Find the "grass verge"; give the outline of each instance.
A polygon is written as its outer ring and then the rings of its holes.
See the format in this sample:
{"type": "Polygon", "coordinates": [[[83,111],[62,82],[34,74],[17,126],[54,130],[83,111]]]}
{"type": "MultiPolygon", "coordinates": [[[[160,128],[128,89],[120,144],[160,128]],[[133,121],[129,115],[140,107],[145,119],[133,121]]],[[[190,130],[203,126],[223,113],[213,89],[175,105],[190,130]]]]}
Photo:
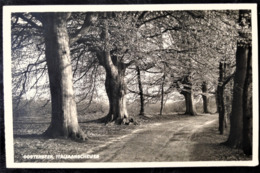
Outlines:
{"type": "Polygon", "coordinates": [[[222,143],[226,141],[228,137],[228,132],[227,130],[225,134],[221,135],[220,136],[218,129],[218,121],[215,121],[215,122],[207,126],[193,135],[191,140],[194,142],[197,142],[193,147],[191,155],[191,161],[240,161],[247,161],[252,160],[252,156],[246,156],[241,149],[234,149],[230,148],[222,143]]]}

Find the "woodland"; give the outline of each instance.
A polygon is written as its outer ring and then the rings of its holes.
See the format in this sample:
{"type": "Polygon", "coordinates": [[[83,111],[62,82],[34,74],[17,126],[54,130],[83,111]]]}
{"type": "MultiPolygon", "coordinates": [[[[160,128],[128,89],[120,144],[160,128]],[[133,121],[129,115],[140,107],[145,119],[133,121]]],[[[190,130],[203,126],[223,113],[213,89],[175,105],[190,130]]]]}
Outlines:
{"type": "Polygon", "coordinates": [[[219,138],[226,133],[227,137],[223,144],[229,148],[241,149],[245,155],[252,155],[252,43],[251,10],[181,10],[179,11],[133,11],[111,12],[90,12],[12,13],[11,20],[12,66],[12,87],[14,124],[18,124],[27,117],[48,115],[48,127],[39,135],[49,139],[66,139],[70,141],[88,142],[91,129],[81,128],[79,117],[92,116],[108,130],[119,127],[123,129],[141,125],[140,120],[147,118],[152,114],[161,117],[176,111],[178,116],[193,117],[216,113],[218,122],[217,126],[219,138]],[[95,116],[98,111],[100,116],[95,116]]]}

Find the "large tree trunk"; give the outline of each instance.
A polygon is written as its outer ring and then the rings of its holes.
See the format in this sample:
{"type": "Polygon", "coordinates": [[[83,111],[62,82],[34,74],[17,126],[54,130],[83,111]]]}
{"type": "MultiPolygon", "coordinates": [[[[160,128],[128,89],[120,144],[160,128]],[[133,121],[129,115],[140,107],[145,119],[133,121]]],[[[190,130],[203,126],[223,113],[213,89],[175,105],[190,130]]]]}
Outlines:
{"type": "MultiPolygon", "coordinates": [[[[109,37],[108,26],[108,21],[104,19],[104,27],[101,36],[103,37],[104,43],[104,50],[100,52],[97,52],[97,56],[100,64],[105,68],[106,72],[106,78],[105,85],[107,94],[109,99],[109,103],[110,107],[109,112],[105,118],[106,123],[110,122],[114,122],[118,124],[129,124],[130,122],[127,111],[126,104],[126,85],[124,80],[125,76],[125,72],[127,65],[126,63],[120,62],[119,57],[115,56],[111,56],[110,49],[109,37]]],[[[110,17],[109,16],[109,14],[105,13],[104,14],[104,18],[110,17]]]]}
{"type": "Polygon", "coordinates": [[[230,118],[230,132],[229,137],[226,143],[231,147],[235,148],[239,148],[242,147],[243,133],[243,90],[246,76],[247,66],[248,53],[249,51],[248,47],[238,44],[237,48],[236,57],[236,71],[234,79],[233,99],[232,106],[232,110],[230,118]]]}
{"type": "Polygon", "coordinates": [[[113,122],[113,121],[118,124],[130,124],[129,119],[127,111],[126,102],[126,85],[124,79],[125,73],[124,71],[126,70],[119,70],[118,76],[117,74],[116,76],[109,74],[111,73],[107,72],[106,77],[105,85],[107,94],[108,95],[110,107],[109,112],[106,117],[106,122],[113,122]]]}
{"type": "Polygon", "coordinates": [[[243,100],[244,101],[243,106],[243,146],[243,150],[246,155],[252,155],[252,61],[251,46],[249,49],[248,62],[246,79],[244,87],[244,91],[243,100]]]}
{"type": "Polygon", "coordinates": [[[197,114],[194,102],[193,92],[189,93],[191,92],[186,92],[183,94],[185,98],[186,108],[185,114],[190,115],[197,115],[197,114]]]}
{"type": "Polygon", "coordinates": [[[189,78],[191,77],[187,76],[183,78],[182,84],[184,85],[184,89],[180,93],[184,95],[186,105],[186,109],[185,114],[192,115],[197,115],[196,109],[195,107],[193,94],[192,83],[191,83],[189,78]]]}
{"type": "MultiPolygon", "coordinates": [[[[243,117],[244,110],[242,109],[244,108],[243,99],[245,88],[244,88],[246,84],[245,84],[247,72],[248,64],[248,59],[251,53],[250,52],[251,47],[249,45],[252,43],[248,42],[248,40],[243,38],[248,38],[247,33],[243,33],[243,29],[239,33],[242,39],[238,41],[237,45],[236,60],[236,71],[234,79],[233,99],[232,106],[232,110],[230,120],[230,133],[228,139],[226,143],[229,146],[233,148],[242,148],[243,142],[243,127],[247,126],[249,124],[243,124],[243,120],[245,120],[243,117]]],[[[246,22],[246,18],[250,15],[248,10],[240,10],[239,13],[239,23],[242,28],[246,26],[246,27],[250,27],[246,22]]]]}
{"type": "Polygon", "coordinates": [[[203,95],[202,94],[203,104],[203,112],[205,113],[209,113],[208,104],[208,89],[207,82],[204,81],[202,85],[202,89],[203,95]]]}
{"type": "Polygon", "coordinates": [[[140,68],[137,66],[136,67],[137,72],[138,84],[139,89],[140,103],[140,111],[139,115],[144,115],[144,99],[143,90],[141,76],[140,68]]]}
{"type": "Polygon", "coordinates": [[[80,128],[78,123],[77,114],[76,104],[74,98],[74,94],[72,78],[72,70],[71,65],[69,43],[69,39],[66,27],[66,21],[69,16],[69,13],[49,13],[45,15],[44,26],[45,46],[46,44],[45,54],[47,62],[49,78],[50,86],[51,97],[52,107],[52,114],[51,123],[49,127],[44,134],[49,137],[70,137],[76,139],[85,139],[85,135],[80,128]]]}

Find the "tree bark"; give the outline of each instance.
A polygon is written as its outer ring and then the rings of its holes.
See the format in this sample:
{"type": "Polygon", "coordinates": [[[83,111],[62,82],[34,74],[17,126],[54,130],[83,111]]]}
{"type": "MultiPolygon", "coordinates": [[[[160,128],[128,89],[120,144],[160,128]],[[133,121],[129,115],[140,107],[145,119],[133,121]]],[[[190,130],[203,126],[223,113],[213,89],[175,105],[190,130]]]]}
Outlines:
{"type": "MultiPolygon", "coordinates": [[[[246,78],[249,59],[251,52],[251,44],[248,38],[249,38],[247,34],[247,33],[242,30],[239,32],[240,38],[240,39],[237,44],[236,61],[236,70],[234,80],[233,99],[232,106],[232,110],[230,118],[230,133],[228,139],[226,143],[229,146],[233,148],[242,148],[243,146],[243,128],[244,128],[250,131],[247,126],[249,125],[250,119],[250,117],[248,122],[244,119],[249,116],[249,117],[253,114],[249,115],[250,113],[249,111],[245,114],[249,113],[248,115],[242,115],[248,110],[244,110],[244,103],[243,99],[245,98],[244,92],[248,92],[248,91],[247,87],[245,90],[244,86],[248,84],[245,84],[246,78]],[[246,122],[245,124],[242,120],[245,120],[246,122]]],[[[247,17],[250,16],[249,11],[250,10],[240,10],[239,13],[239,24],[243,29],[246,25],[246,28],[251,26],[250,25],[247,21],[247,17]]],[[[246,138],[248,139],[246,134],[244,133],[246,138]]],[[[250,104],[250,98],[249,100],[249,106],[250,104]]]]}
{"type": "Polygon", "coordinates": [[[203,104],[203,112],[205,113],[209,113],[208,104],[208,90],[207,83],[204,81],[202,85],[202,89],[203,95],[202,94],[203,104]]]}
{"type": "Polygon", "coordinates": [[[220,62],[219,65],[219,78],[217,90],[217,99],[218,107],[217,107],[219,115],[219,130],[220,134],[224,134],[224,127],[225,115],[224,98],[224,93],[223,78],[224,74],[223,67],[223,63],[220,62]]]}
{"type": "Polygon", "coordinates": [[[161,91],[161,105],[160,110],[160,114],[161,116],[163,112],[164,102],[164,88],[165,78],[165,74],[163,74],[162,78],[161,91]]]}
{"type": "Polygon", "coordinates": [[[140,103],[140,111],[139,115],[143,115],[145,114],[144,111],[144,99],[143,90],[141,76],[140,70],[139,66],[136,66],[137,73],[138,85],[139,89],[140,103]]]}
{"type": "Polygon", "coordinates": [[[248,54],[249,50],[248,47],[245,46],[238,43],[236,55],[236,71],[234,79],[233,99],[232,106],[232,110],[230,118],[230,133],[227,142],[226,142],[228,146],[235,148],[240,148],[242,147],[243,135],[243,93],[246,75],[247,67],[248,54]]]}
{"type": "Polygon", "coordinates": [[[248,62],[246,78],[244,88],[243,102],[244,100],[243,107],[243,150],[246,155],[252,155],[252,110],[253,112],[252,107],[252,61],[251,46],[249,49],[248,62]]]}
{"type": "Polygon", "coordinates": [[[193,94],[192,83],[191,83],[189,78],[191,77],[189,76],[185,76],[182,82],[183,86],[184,84],[184,88],[181,92],[184,96],[186,105],[186,109],[185,114],[192,115],[197,115],[197,114],[194,102],[193,94]]]}
{"type": "Polygon", "coordinates": [[[222,86],[223,86],[223,95],[224,101],[223,99],[224,105],[224,116],[225,120],[224,121],[225,127],[226,129],[228,125],[228,121],[231,113],[232,107],[232,97],[233,87],[231,79],[233,78],[233,73],[232,75],[231,70],[230,63],[226,63],[225,61],[224,71],[224,75],[225,79],[222,86]]]}
{"type": "Polygon", "coordinates": [[[45,15],[45,19],[43,24],[44,28],[45,46],[45,54],[47,63],[50,86],[51,97],[52,113],[51,123],[49,127],[43,134],[49,137],[63,137],[68,138],[81,139],[85,140],[86,136],[80,128],[78,123],[76,103],[75,102],[72,78],[72,71],[70,55],[69,43],[69,39],[66,27],[66,21],[69,16],[69,13],[49,13],[45,15]]]}
{"type": "Polygon", "coordinates": [[[218,105],[219,121],[219,130],[220,134],[224,134],[224,129],[225,119],[225,115],[224,100],[224,88],[222,86],[218,86],[217,91],[218,105]]]}
{"type": "Polygon", "coordinates": [[[109,107],[109,112],[106,117],[106,122],[113,122],[113,121],[118,124],[128,124],[130,123],[129,118],[127,111],[126,102],[126,85],[124,80],[125,74],[125,69],[120,69],[119,67],[118,71],[118,75],[115,76],[110,74],[111,73],[107,72],[106,77],[105,85],[106,91],[109,99],[110,109],[109,107]]]}
{"type": "MultiPolygon", "coordinates": [[[[101,35],[104,41],[104,48],[101,52],[97,53],[98,59],[100,64],[105,68],[106,72],[106,77],[105,86],[108,98],[109,98],[109,103],[110,107],[109,112],[105,118],[106,123],[110,122],[114,122],[117,124],[129,124],[132,119],[129,119],[126,106],[126,85],[124,80],[125,76],[125,72],[127,65],[119,60],[117,56],[111,56],[110,50],[109,39],[108,24],[107,20],[104,20],[104,27],[101,35]]],[[[107,13],[104,13],[104,18],[107,19],[107,13]]]]}
{"type": "Polygon", "coordinates": [[[186,92],[184,95],[185,98],[186,108],[185,114],[190,115],[197,115],[196,109],[194,103],[193,92],[189,93],[190,92],[186,92]]]}

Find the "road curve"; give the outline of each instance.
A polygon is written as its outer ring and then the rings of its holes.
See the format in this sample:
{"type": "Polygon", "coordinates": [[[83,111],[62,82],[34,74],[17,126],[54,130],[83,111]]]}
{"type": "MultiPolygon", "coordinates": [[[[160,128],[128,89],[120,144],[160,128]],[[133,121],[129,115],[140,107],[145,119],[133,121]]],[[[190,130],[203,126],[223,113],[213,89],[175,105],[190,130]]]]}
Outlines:
{"type": "Polygon", "coordinates": [[[206,115],[192,116],[194,117],[183,115],[187,117],[172,121],[151,124],[143,128],[132,131],[132,133],[122,136],[116,137],[113,139],[88,151],[87,154],[99,154],[99,161],[104,162],[131,162],[172,161],[189,161],[192,147],[196,142],[192,141],[191,138],[194,134],[199,132],[203,127],[208,126],[217,121],[217,114],[204,114],[206,115]]]}

